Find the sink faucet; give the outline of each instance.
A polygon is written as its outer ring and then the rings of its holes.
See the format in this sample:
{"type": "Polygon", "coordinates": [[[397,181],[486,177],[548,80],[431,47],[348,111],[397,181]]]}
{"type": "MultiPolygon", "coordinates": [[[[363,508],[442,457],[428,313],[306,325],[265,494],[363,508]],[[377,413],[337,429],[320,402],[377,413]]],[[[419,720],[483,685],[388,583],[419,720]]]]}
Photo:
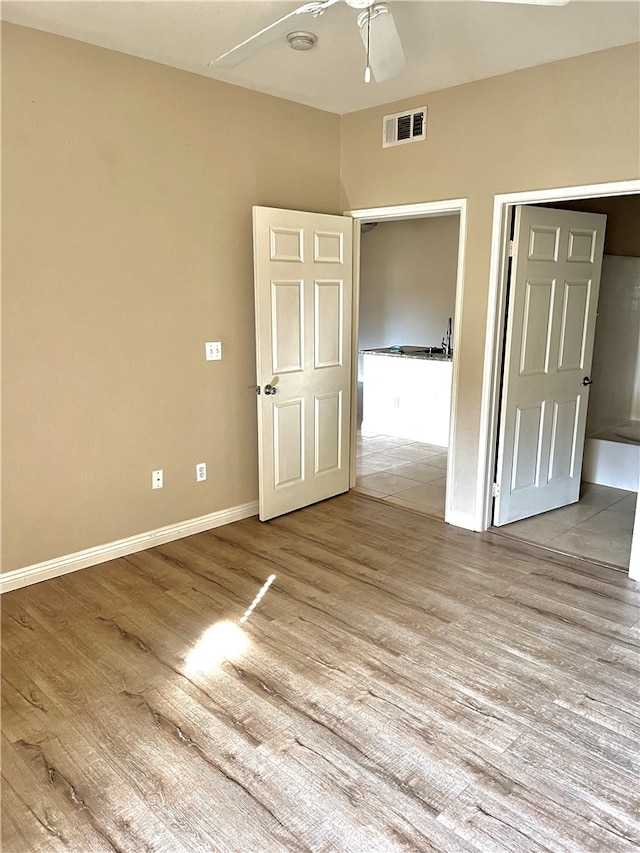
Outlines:
{"type": "Polygon", "coordinates": [[[452,319],[453,318],[449,317],[446,331],[445,335],[442,340],[442,346],[444,354],[447,358],[452,356],[452,319]]]}

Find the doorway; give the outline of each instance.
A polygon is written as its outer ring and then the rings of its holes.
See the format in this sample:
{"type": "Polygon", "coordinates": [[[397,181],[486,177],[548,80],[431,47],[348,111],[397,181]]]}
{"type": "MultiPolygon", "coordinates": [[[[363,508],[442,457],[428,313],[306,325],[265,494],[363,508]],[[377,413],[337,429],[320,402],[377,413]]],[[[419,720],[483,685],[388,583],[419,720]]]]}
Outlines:
{"type": "MultiPolygon", "coordinates": [[[[485,375],[484,414],[486,418],[488,442],[484,476],[479,478],[479,506],[483,508],[484,516],[480,521],[481,530],[491,526],[493,503],[491,491],[496,454],[498,405],[508,269],[507,244],[512,213],[521,203],[610,214],[616,196],[629,207],[629,197],[636,196],[640,189],[639,180],[605,185],[572,188],[496,197],[494,205],[494,224],[485,375]]],[[[631,538],[640,534],[636,493],[596,483],[584,482],[579,503],[500,528],[499,532],[556,550],[624,568],[628,566],[630,575],[635,578],[640,570],[633,560],[640,549],[631,547],[631,538]]],[[[594,363],[594,376],[598,368],[594,363]]]]}
{"type": "MultiPolygon", "coordinates": [[[[448,485],[455,452],[455,405],[457,385],[456,357],[440,367],[450,368],[450,383],[447,391],[445,439],[438,439],[438,445],[428,435],[412,434],[407,438],[376,433],[363,436],[359,428],[358,407],[354,406],[352,429],[351,487],[357,490],[359,473],[375,479],[376,472],[384,477],[386,486],[379,492],[370,481],[368,492],[371,496],[449,520],[451,497],[448,485]]],[[[455,216],[457,225],[457,247],[453,248],[456,266],[454,307],[451,311],[450,339],[456,342],[459,331],[459,309],[463,278],[466,225],[466,199],[352,211],[346,213],[356,220],[354,253],[358,266],[354,299],[354,318],[353,357],[355,369],[353,387],[361,388],[362,366],[358,371],[359,353],[359,324],[362,292],[360,286],[362,240],[368,239],[361,229],[362,223],[400,224],[402,220],[442,219],[455,216]]],[[[446,322],[424,332],[429,337],[436,335],[437,340],[425,340],[411,348],[409,340],[389,340],[387,350],[395,343],[404,352],[392,354],[400,358],[377,359],[378,365],[383,361],[397,368],[405,354],[410,356],[403,362],[413,374],[419,369],[418,356],[411,352],[425,346],[437,346],[448,331],[446,322]]],[[[423,417],[418,404],[415,411],[418,427],[423,417]]],[[[417,403],[419,395],[414,390],[407,393],[417,403]]],[[[379,344],[383,341],[364,340],[363,346],[370,344],[379,344]]],[[[398,327],[393,333],[394,337],[406,333],[398,327]]]]}

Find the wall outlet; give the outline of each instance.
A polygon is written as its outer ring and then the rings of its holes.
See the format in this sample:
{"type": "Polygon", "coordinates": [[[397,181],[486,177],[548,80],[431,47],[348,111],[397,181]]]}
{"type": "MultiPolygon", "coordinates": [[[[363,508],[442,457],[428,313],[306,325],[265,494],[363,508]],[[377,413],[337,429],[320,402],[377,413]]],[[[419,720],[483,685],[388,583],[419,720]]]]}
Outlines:
{"type": "Polygon", "coordinates": [[[152,484],[152,489],[158,489],[163,488],[163,469],[152,471],[152,478],[151,476],[152,484]]]}
{"type": "Polygon", "coordinates": [[[205,356],[207,361],[220,360],[222,359],[222,345],[220,341],[216,342],[205,342],[205,356]]]}
{"type": "Polygon", "coordinates": [[[198,482],[205,481],[207,477],[206,463],[198,463],[196,466],[196,481],[198,482]]]}

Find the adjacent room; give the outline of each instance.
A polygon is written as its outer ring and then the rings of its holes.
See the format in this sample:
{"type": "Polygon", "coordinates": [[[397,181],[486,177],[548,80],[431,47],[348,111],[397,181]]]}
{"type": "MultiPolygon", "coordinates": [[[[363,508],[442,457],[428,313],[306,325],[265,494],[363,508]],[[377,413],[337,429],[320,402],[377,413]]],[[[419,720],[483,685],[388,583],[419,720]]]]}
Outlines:
{"type": "MultiPolygon", "coordinates": [[[[633,448],[628,430],[638,416],[637,200],[640,196],[640,8],[638,2],[361,2],[357,0],[210,2],[7,0],[1,4],[2,170],[2,634],[2,849],[8,851],[233,851],[632,851],[640,846],[637,818],[640,530],[633,482],[604,483],[614,466],[592,446],[581,465],[548,467],[548,480],[581,479],[620,493],[625,516],[607,529],[630,531],[627,563],[555,547],[540,534],[517,538],[491,526],[503,495],[495,494],[508,305],[510,212],[549,206],[555,215],[606,216],[608,230],[579,226],[568,233],[581,271],[560,283],[530,275],[535,294],[556,293],[575,332],[580,299],[594,311],[591,246],[604,245],[594,350],[573,347],[580,383],[573,397],[557,395],[545,410],[585,414],[585,436],[633,448]]],[[[583,500],[563,507],[612,558],[615,541],[598,526],[610,506],[581,519],[583,500]]],[[[561,228],[535,231],[551,256],[561,228]]],[[[555,436],[582,447],[559,414],[555,436]]],[[[533,490],[547,469],[529,465],[533,490]]],[[[546,352],[539,334],[524,355],[546,352]]]]}
{"type": "Polygon", "coordinates": [[[449,440],[454,344],[451,330],[455,307],[460,221],[457,215],[363,224],[360,257],[358,400],[358,454],[356,491],[396,505],[403,505],[444,519],[447,453],[449,440]]]}
{"type": "Polygon", "coordinates": [[[558,208],[606,214],[607,222],[591,372],[593,380],[588,399],[580,496],[579,502],[495,528],[507,535],[628,571],[640,473],[640,436],[638,429],[640,410],[640,314],[636,309],[640,284],[640,195],[591,200],[576,200],[558,204],[558,208]]]}

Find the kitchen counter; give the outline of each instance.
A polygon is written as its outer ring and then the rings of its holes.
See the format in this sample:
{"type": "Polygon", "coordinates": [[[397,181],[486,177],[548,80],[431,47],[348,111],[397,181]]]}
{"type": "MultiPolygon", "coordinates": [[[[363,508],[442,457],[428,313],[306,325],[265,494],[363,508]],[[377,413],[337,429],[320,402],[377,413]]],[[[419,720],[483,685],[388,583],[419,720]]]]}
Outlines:
{"type": "Polygon", "coordinates": [[[452,354],[448,355],[443,352],[442,348],[434,347],[400,346],[402,347],[389,347],[369,349],[359,351],[359,355],[375,355],[392,356],[402,358],[424,359],[446,361],[451,361],[452,354]]]}

